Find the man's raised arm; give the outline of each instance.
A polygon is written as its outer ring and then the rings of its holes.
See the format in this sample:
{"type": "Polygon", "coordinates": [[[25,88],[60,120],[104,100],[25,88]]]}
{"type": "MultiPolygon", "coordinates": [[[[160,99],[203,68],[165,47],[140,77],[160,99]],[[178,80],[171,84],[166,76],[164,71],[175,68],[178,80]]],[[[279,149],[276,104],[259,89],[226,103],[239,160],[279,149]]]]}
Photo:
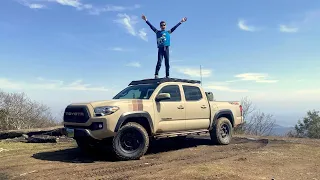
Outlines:
{"type": "Polygon", "coordinates": [[[153,30],[156,34],[158,30],[148,21],[145,15],[142,15],[142,18],[145,22],[146,20],[146,22],[152,30],[153,30]]]}
{"type": "Polygon", "coordinates": [[[179,26],[184,22],[188,20],[187,19],[185,16],[181,21],[168,31],[170,32],[168,33],[171,33],[179,26]]]}

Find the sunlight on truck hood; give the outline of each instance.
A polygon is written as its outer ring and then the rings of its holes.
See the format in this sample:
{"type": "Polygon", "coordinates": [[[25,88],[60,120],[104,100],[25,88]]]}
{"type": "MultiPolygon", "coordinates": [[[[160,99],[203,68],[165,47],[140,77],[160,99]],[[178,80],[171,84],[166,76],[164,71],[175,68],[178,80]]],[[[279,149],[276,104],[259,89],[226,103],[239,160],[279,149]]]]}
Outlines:
{"type": "Polygon", "coordinates": [[[89,106],[89,105],[93,107],[94,109],[94,107],[107,106],[112,106],[121,104],[125,104],[131,102],[131,100],[127,99],[115,99],[111,100],[97,101],[88,102],[78,103],[74,103],[70,105],[85,105],[89,106]]]}

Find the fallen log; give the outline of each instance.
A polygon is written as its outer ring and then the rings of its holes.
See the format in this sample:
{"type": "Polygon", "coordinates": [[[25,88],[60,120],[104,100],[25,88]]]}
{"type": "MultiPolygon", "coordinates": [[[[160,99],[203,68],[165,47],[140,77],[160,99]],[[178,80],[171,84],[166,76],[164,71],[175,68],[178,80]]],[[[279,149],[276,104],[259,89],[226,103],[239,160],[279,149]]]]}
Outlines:
{"type": "Polygon", "coordinates": [[[0,140],[3,139],[10,139],[20,137],[25,134],[26,135],[29,137],[30,137],[34,135],[44,135],[57,136],[61,136],[66,135],[66,132],[64,127],[62,126],[55,126],[57,127],[43,128],[32,129],[14,130],[0,131],[0,140]]]}
{"type": "Polygon", "coordinates": [[[27,138],[27,143],[57,143],[57,138],[52,136],[46,135],[34,135],[32,136],[27,138]]]}

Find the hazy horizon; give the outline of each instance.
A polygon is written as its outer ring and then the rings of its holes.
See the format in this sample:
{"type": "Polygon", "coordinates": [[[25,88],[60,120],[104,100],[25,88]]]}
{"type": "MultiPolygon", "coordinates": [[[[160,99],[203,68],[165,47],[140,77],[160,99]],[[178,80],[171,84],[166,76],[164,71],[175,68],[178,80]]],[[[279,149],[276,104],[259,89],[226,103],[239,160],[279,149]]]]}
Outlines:
{"type": "MultiPolygon", "coordinates": [[[[320,39],[319,35],[320,25],[320,1],[315,0],[294,2],[286,0],[261,2],[252,0],[239,2],[217,1],[201,1],[201,3],[193,3],[179,0],[170,2],[163,14],[163,2],[111,0],[107,1],[79,0],[8,0],[0,2],[0,89],[9,92],[25,92],[31,99],[48,104],[56,115],[72,102],[78,102],[111,99],[114,94],[127,86],[130,81],[154,77],[154,72],[157,60],[156,38],[154,33],[141,18],[142,13],[158,29],[160,21],[165,20],[169,29],[178,23],[184,17],[189,18],[172,33],[170,52],[170,77],[200,80],[200,65],[202,66],[203,86],[206,91],[212,91],[217,101],[239,101],[246,96],[263,112],[274,114],[278,124],[289,125],[294,124],[310,110],[320,110],[320,85],[318,81],[320,77],[320,39]]],[[[160,77],[164,77],[165,67],[163,62],[160,72],[160,77]]]]}

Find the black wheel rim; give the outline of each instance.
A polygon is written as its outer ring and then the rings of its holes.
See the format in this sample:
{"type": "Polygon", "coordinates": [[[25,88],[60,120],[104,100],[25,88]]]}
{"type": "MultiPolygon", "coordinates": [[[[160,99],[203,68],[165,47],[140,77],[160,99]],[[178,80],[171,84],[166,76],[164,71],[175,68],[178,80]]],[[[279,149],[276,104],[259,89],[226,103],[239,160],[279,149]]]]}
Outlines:
{"type": "Polygon", "coordinates": [[[222,124],[220,127],[220,134],[222,138],[228,138],[229,137],[230,129],[228,125],[226,124],[222,124]]]}
{"type": "Polygon", "coordinates": [[[137,130],[133,129],[128,129],[124,131],[120,137],[120,143],[121,149],[127,153],[132,153],[136,151],[143,143],[143,137],[141,133],[137,130]]]}

